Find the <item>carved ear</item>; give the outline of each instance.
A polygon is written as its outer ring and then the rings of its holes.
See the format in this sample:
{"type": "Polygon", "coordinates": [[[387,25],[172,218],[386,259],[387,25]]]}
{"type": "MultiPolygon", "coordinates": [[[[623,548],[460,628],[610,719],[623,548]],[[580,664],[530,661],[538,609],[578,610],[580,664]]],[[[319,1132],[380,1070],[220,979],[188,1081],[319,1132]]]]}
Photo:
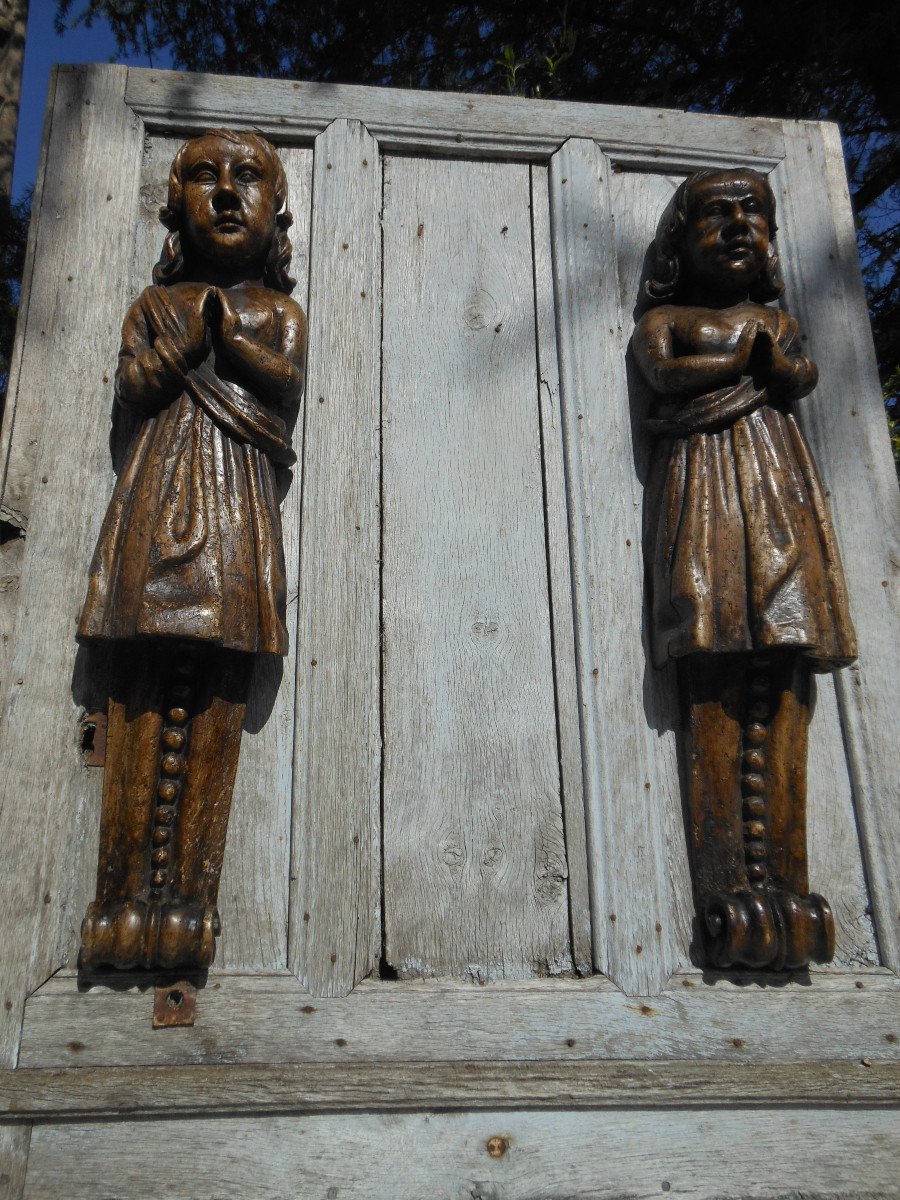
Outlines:
{"type": "Polygon", "coordinates": [[[178,227],[178,218],[176,213],[168,206],[164,206],[159,209],[159,220],[168,230],[175,231],[178,227]]]}

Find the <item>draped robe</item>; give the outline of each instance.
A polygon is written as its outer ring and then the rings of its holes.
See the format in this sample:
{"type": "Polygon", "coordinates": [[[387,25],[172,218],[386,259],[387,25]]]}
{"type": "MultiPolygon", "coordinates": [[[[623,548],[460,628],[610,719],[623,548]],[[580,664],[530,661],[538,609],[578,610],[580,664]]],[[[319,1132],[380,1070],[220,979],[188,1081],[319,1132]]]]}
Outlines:
{"type": "MultiPolygon", "coordinates": [[[[285,623],[286,583],[275,466],[295,462],[284,419],[244,387],[219,377],[211,357],[186,374],[183,390],[162,409],[146,417],[134,436],[108,508],[90,569],[89,589],[78,627],[79,639],[165,637],[198,640],[239,651],[287,654],[288,638],[285,623]]],[[[123,332],[123,354],[151,348],[157,337],[184,327],[177,288],[149,287],[128,313],[123,332]]],[[[252,335],[273,349],[278,347],[280,331],[275,316],[252,335]]]]}
{"type": "MultiPolygon", "coordinates": [[[[645,508],[648,564],[652,595],[652,650],[655,664],[696,652],[732,653],[791,646],[804,654],[812,670],[827,671],[850,663],[857,651],[839,552],[824,492],[811,452],[788,404],[744,376],[737,384],[687,399],[665,399],[644,425],[658,439],[645,508]]],[[[778,344],[785,355],[797,354],[798,327],[793,317],[776,310],[778,344]]]]}

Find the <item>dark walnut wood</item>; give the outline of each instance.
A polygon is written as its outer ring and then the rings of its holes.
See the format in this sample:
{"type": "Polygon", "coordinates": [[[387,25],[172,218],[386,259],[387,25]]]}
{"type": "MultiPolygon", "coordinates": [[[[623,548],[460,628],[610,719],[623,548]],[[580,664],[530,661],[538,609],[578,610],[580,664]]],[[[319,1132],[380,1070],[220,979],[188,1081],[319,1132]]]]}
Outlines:
{"type": "Polygon", "coordinates": [[[289,438],[301,396],[306,343],[305,314],[291,298],[286,177],[273,146],[257,135],[215,130],[182,146],[171,166],[167,206],[159,214],[169,231],[153,280],[125,317],[116,381],[116,400],[139,420],[100,533],[78,631],[79,640],[114,644],[114,682],[110,701],[96,899],[82,922],[81,966],[203,968],[212,963],[219,926],[217,894],[249,685],[257,653],[286,654],[286,587],[276,470],[295,461],[289,438]]]}
{"type": "Polygon", "coordinates": [[[797,322],[781,309],[766,306],[783,292],[775,243],[775,199],[765,178],[750,170],[700,171],[681,184],[661,219],[654,244],[654,273],[645,290],[652,304],[635,329],[632,351],[643,374],[658,397],[644,425],[657,442],[645,503],[652,654],[657,667],[674,658],[679,662],[688,750],[687,807],[695,896],[706,959],[717,967],[793,969],[834,957],[834,926],[827,900],[809,892],[806,843],[806,764],[811,672],[831,671],[850,663],[857,654],[841,563],[824,493],[810,450],[793,414],[791,402],[811,392],[817,381],[816,365],[802,353],[797,322]]]}

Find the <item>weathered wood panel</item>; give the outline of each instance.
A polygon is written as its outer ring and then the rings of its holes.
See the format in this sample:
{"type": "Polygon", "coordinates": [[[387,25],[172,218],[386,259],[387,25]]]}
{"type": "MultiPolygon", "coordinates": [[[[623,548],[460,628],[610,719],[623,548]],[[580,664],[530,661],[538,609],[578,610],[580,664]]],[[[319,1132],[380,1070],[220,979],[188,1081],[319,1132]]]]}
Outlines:
{"type": "Polygon", "coordinates": [[[510,158],[547,159],[567,137],[594,139],[619,163],[642,165],[646,170],[691,169],[727,162],[774,165],[784,152],[780,121],[680,112],[676,110],[568,103],[563,111],[558,102],[506,97],[414,92],[408,90],[294,82],[287,86],[281,81],[131,69],[126,99],[154,130],[206,129],[226,115],[235,127],[255,127],[278,141],[312,139],[331,122],[350,113],[362,116],[384,151],[439,153],[505,159],[510,158]]]}
{"type": "MultiPolygon", "coordinates": [[[[122,252],[122,230],[135,226],[142,132],[140,122],[123,102],[125,68],[91,68],[58,74],[47,171],[41,206],[41,237],[37,247],[20,371],[17,413],[39,413],[34,492],[0,744],[0,843],[4,848],[4,869],[0,877],[0,1062],[14,1063],[24,998],[62,962],[73,916],[73,848],[82,840],[86,811],[97,799],[96,775],[82,766],[77,718],[85,680],[76,662],[75,625],[84,593],[85,574],[112,483],[107,435],[112,386],[107,364],[114,363],[130,279],[130,257],[122,252]]],[[[17,419],[10,454],[29,424],[17,419]]]]}
{"type": "Polygon", "coordinates": [[[592,949],[590,900],[575,637],[561,399],[552,268],[548,168],[534,165],[531,169],[532,236],[534,257],[535,314],[538,360],[538,382],[547,548],[550,583],[554,674],[568,881],[573,960],[576,970],[584,976],[592,972],[592,949]]]}
{"type": "Polygon", "coordinates": [[[376,967],[380,949],[380,617],[379,584],[380,509],[381,165],[376,142],[358,121],[337,120],[316,140],[310,258],[309,350],[303,471],[297,655],[297,697],[288,961],[300,980],[314,993],[345,993],[376,967]]]}
{"type": "Polygon", "coordinates": [[[758,1064],[705,1063],[701,1072],[695,1063],[678,1061],[662,1064],[627,1061],[576,1062],[564,1066],[551,1062],[464,1062],[450,1063],[244,1064],[240,1065],[0,1071],[0,1114],[14,1113],[21,1122],[49,1117],[77,1119],[115,1116],[127,1120],[145,1116],[263,1115],[361,1111],[472,1110],[514,1106],[519,1109],[581,1109],[740,1106],[774,1103],[825,1106],[900,1105],[900,1064],[838,1062],[758,1064]]]}
{"type": "MultiPolygon", "coordinates": [[[[862,965],[878,962],[864,876],[832,678],[817,677],[817,700],[810,729],[808,807],[810,881],[813,890],[823,893],[831,903],[836,923],[835,967],[862,965]]],[[[649,266],[647,259],[661,214],[682,177],[625,172],[612,174],[612,190],[624,338],[630,342],[649,266]]],[[[659,734],[658,753],[665,758],[674,786],[677,776],[676,733],[680,720],[675,668],[654,671],[647,656],[645,691],[652,724],[659,734]]],[[[642,489],[649,469],[650,440],[643,434],[639,423],[648,410],[651,393],[628,353],[627,372],[635,450],[635,475],[642,489]]],[[[685,836],[682,830],[669,866],[679,911],[691,912],[691,889],[684,851],[685,836]]],[[[780,239],[782,258],[793,262],[796,254],[785,233],[780,239]]]]}
{"type": "MultiPolygon", "coordinates": [[[[39,426],[39,414],[26,410],[22,415],[24,424],[36,432],[17,436],[11,458],[13,428],[15,424],[21,366],[37,243],[38,217],[41,211],[52,118],[55,106],[56,70],[50,76],[39,158],[32,200],[32,217],[23,265],[16,333],[11,353],[8,385],[3,404],[3,418],[0,430],[0,521],[23,533],[27,528],[34,454],[39,426]]],[[[8,686],[7,666],[11,649],[24,549],[23,537],[11,537],[0,545],[0,695],[8,686]]]]}
{"type": "Polygon", "coordinates": [[[161,1193],[174,1200],[330,1196],[356,1200],[388,1195],[397,1200],[420,1200],[427,1196],[491,1200],[535,1200],[538,1196],[590,1200],[627,1195],[654,1196],[670,1191],[683,1197],[778,1197],[845,1194],[871,1198],[897,1195],[896,1156],[900,1147],[895,1113],[834,1109],[752,1109],[710,1112],[667,1111],[654,1114],[651,1137],[646,1114],[636,1111],[565,1113],[517,1113],[506,1110],[456,1114],[342,1115],[36,1126],[26,1190],[28,1200],[94,1200],[100,1178],[106,1193],[138,1200],[155,1200],[161,1193]],[[504,1140],[501,1157],[492,1158],[487,1143],[498,1136],[504,1140]]]}
{"type": "Polygon", "coordinates": [[[0,1125],[0,1200],[21,1200],[24,1189],[31,1134],[31,1126],[25,1123],[14,1125],[0,1125]]]}
{"type": "MultiPolygon", "coordinates": [[[[650,443],[640,425],[647,411],[649,394],[631,356],[630,343],[647,266],[645,260],[660,216],[682,176],[615,171],[609,177],[619,289],[621,336],[625,354],[619,371],[624,374],[629,402],[630,461],[623,451],[623,470],[632,472],[636,524],[626,539],[643,560],[644,492],[650,465],[650,443]]],[[[664,867],[669,883],[673,914],[669,954],[681,965],[687,962],[693,915],[692,889],[682,805],[683,768],[679,758],[680,717],[677,675],[674,667],[656,671],[651,662],[648,633],[648,596],[646,576],[642,575],[640,626],[623,631],[622,636],[640,640],[640,656],[632,668],[639,672],[644,724],[651,739],[652,751],[664,794],[656,814],[664,844],[664,867]]]]}
{"type": "Polygon", "coordinates": [[[643,591],[640,496],[635,479],[629,406],[624,367],[626,346],[618,309],[619,282],[609,189],[610,163],[593,142],[570,140],[550,161],[550,196],[569,503],[590,862],[595,965],[631,994],[659,993],[674,969],[686,958],[687,914],[676,905],[672,879],[672,861],[682,870],[677,773],[673,777],[671,748],[660,744],[645,699],[645,663],[641,640],[643,591]]]}
{"type": "MultiPolygon", "coordinates": [[[[16,420],[28,313],[31,301],[40,217],[43,203],[47,163],[54,115],[56,111],[56,87],[60,67],[51,73],[42,132],[41,147],[31,209],[32,215],[23,266],[16,332],[10,360],[9,382],[4,401],[2,430],[0,434],[0,519],[22,530],[27,529],[34,463],[42,409],[31,394],[19,415],[19,429],[14,442],[12,435],[16,420]]],[[[41,280],[37,279],[35,294],[39,303],[47,304],[46,290],[41,295],[41,280]]],[[[58,205],[59,193],[47,192],[58,205]]],[[[4,627],[4,633],[10,633],[9,627],[4,627]]]]}
{"type": "MultiPolygon", "coordinates": [[[[306,480],[298,473],[284,509],[289,568],[300,571],[299,518],[304,511],[302,578],[290,578],[301,630],[297,672],[263,684],[244,750],[222,893],[225,927],[219,956],[231,969],[283,964],[288,913],[291,970],[270,976],[212,973],[193,1028],[152,1031],[150,991],[98,985],[79,993],[73,974],[54,976],[27,1001],[20,1069],[0,1074],[0,1138],[0,1189],[21,1196],[31,1119],[36,1119],[28,1196],[128,1195],[285,1195],[510,1197],[657,1195],[898,1195],[896,1114],[873,1107],[896,1104],[900,991],[887,972],[839,970],[872,961],[874,949],[833,685],[821,680],[810,754],[810,872],[838,910],[839,964],[803,977],[744,977],[739,984],[690,971],[661,983],[685,958],[691,915],[671,725],[664,721],[672,680],[641,675],[640,495],[644,446],[634,432],[623,370],[637,270],[672,178],[614,178],[593,147],[571,142],[550,167],[391,163],[411,176],[526,179],[494,255],[496,196],[472,186],[444,272],[423,270],[437,218],[388,225],[423,272],[392,281],[417,319],[384,331],[410,362],[423,319],[441,317],[440,292],[479,272],[504,281],[489,296],[508,311],[470,339],[490,341],[479,419],[503,449],[489,482],[505,496],[517,545],[514,604],[541,617],[527,650],[539,684],[497,693],[519,721],[538,693],[541,780],[568,857],[570,903],[560,896],[552,928],[581,970],[589,964],[587,886],[594,886],[597,961],[631,996],[604,979],[519,981],[474,988],[464,981],[361,982],[348,997],[309,994],[346,991],[376,967],[379,951],[379,534],[380,171],[376,144],[357,123],[339,122],[318,142],[313,270],[313,364],[306,480]],[[585,869],[579,734],[586,745],[592,874],[585,869]],[[294,890],[285,909],[290,778],[297,779],[292,835],[294,890]],[[573,512],[574,602],[566,537],[567,510],[573,512]],[[486,1152],[491,1136],[507,1139],[498,1160],[486,1152]],[[618,295],[623,311],[607,323],[607,302],[618,295]],[[493,381],[507,370],[516,399],[493,381]],[[511,483],[510,459],[529,466],[511,483]]],[[[135,215],[141,129],[122,104],[116,70],[62,74],[49,135],[65,186],[49,184],[39,211],[54,258],[42,276],[38,246],[9,462],[22,450],[35,486],[16,674],[0,761],[10,780],[0,811],[11,876],[0,877],[0,1000],[8,1000],[5,1064],[14,1063],[21,1001],[70,952],[93,873],[100,774],[79,764],[71,637],[88,559],[112,483],[106,434],[120,318],[158,250],[157,197],[145,191],[134,252],[121,234],[135,215]],[[105,284],[108,303],[84,305],[85,262],[105,284]],[[88,519],[71,523],[76,498],[88,519]]],[[[839,524],[864,651],[859,672],[838,677],[855,800],[862,816],[882,947],[896,943],[892,729],[890,518],[897,500],[865,344],[850,222],[826,209],[847,202],[830,132],[790,126],[784,229],[790,296],[832,395],[804,406],[839,524]]],[[[663,130],[662,167],[738,162],[779,151],[780,126],[682,115],[573,109],[524,102],[265,83],[262,118],[248,103],[254,83],[165,76],[147,103],[171,138],[151,140],[144,170],[171,152],[183,131],[233,120],[299,139],[366,103],[392,145],[499,157],[544,156],[590,117],[617,162],[649,161],[663,130]]],[[[399,430],[417,456],[395,462],[396,496],[414,494],[441,343],[434,338],[407,387],[426,417],[399,430]]],[[[456,484],[457,444],[429,490],[419,477],[418,529],[456,484]]],[[[284,152],[295,193],[310,197],[310,150],[284,152]]],[[[486,452],[465,426],[445,424],[472,463],[486,452]]],[[[482,682],[492,594],[480,579],[482,682]]],[[[510,926],[502,906],[482,904],[480,919],[510,926]]],[[[457,527],[427,550],[447,560],[457,527]]],[[[422,628],[386,651],[409,657],[422,628]]],[[[519,735],[514,769],[535,757],[519,735]]],[[[394,895],[411,876],[397,855],[394,895]]],[[[384,715],[410,737],[397,704],[384,715]]],[[[516,932],[512,947],[521,959],[533,951],[516,932]]]]}
{"type": "Polygon", "coordinates": [[[658,997],[628,998],[601,977],[581,981],[541,980],[475,987],[451,980],[408,983],[365,982],[346,998],[315,998],[300,990],[293,976],[221,976],[200,993],[196,1026],[159,1033],[151,1029],[152,996],[145,991],[123,992],[102,984],[80,993],[73,977],[54,977],[28,1002],[20,1063],[27,1068],[180,1063],[517,1060],[688,1059],[770,1062],[835,1058],[899,1060],[900,1049],[900,985],[889,972],[863,972],[851,976],[824,971],[808,980],[757,976],[744,982],[704,983],[700,974],[676,976],[670,989],[658,997]]]}
{"type": "Polygon", "coordinates": [[[386,959],[401,976],[448,974],[483,980],[572,970],[553,682],[540,443],[528,167],[520,165],[396,158],[385,162],[384,253],[384,460],[383,593],[384,617],[384,886],[386,959]]]}
{"type": "Polygon", "coordinates": [[[827,898],[834,914],[836,931],[834,969],[879,964],[880,958],[872,921],[871,900],[867,889],[860,842],[835,690],[835,679],[830,676],[817,676],[815,682],[816,698],[809,736],[808,769],[807,837],[810,887],[827,898]]]}
{"type": "Polygon", "coordinates": [[[859,663],[835,676],[849,770],[882,961],[900,971],[900,881],[896,849],[900,841],[900,775],[897,771],[895,725],[900,658],[896,634],[900,621],[900,504],[859,269],[854,229],[837,126],[785,122],[787,157],[772,177],[780,207],[784,242],[791,250],[786,262],[787,304],[809,335],[808,351],[819,367],[820,381],[814,393],[799,404],[824,482],[838,536],[859,643],[859,663]]]}

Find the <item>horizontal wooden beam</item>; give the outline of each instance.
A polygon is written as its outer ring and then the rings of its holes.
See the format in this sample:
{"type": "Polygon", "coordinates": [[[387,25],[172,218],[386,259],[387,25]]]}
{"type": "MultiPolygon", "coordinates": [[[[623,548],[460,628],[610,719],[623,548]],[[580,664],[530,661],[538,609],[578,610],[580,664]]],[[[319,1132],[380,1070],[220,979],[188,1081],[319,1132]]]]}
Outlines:
{"type": "Polygon", "coordinates": [[[362,1111],[470,1110],[503,1107],[547,1109],[578,1109],[785,1105],[900,1105],[900,1065],[895,1063],[795,1062],[772,1064],[607,1061],[563,1064],[552,1062],[356,1063],[109,1068],[23,1069],[0,1072],[0,1115],[4,1120],[29,1121],[53,1118],[134,1117],[156,1115],[343,1112],[362,1111]]]}
{"type": "Polygon", "coordinates": [[[754,165],[764,170],[775,166],[785,154],[780,122],[656,109],[455,93],[426,92],[175,72],[130,68],[126,100],[151,131],[187,134],[225,123],[236,128],[254,127],[280,143],[312,140],[335,119],[351,117],[363,121],[383,152],[424,153],[509,159],[547,160],[568,137],[594,138],[616,166],[647,170],[688,171],[707,166],[754,165]]]}
{"type": "Polygon", "coordinates": [[[754,1063],[844,1060],[900,1061],[900,984],[890,973],[869,971],[853,973],[822,972],[805,984],[782,976],[737,983],[723,979],[707,982],[698,972],[676,976],[662,996],[629,998],[604,979],[515,981],[485,986],[437,981],[404,983],[364,981],[347,997],[317,997],[303,991],[292,976],[211,975],[198,995],[195,1027],[160,1032],[151,1029],[152,989],[120,991],[103,984],[79,992],[77,977],[57,975],[28,1000],[19,1068],[245,1064],[321,1064],[476,1061],[556,1061],[563,1074],[571,1063],[614,1059],[754,1063]]]}

